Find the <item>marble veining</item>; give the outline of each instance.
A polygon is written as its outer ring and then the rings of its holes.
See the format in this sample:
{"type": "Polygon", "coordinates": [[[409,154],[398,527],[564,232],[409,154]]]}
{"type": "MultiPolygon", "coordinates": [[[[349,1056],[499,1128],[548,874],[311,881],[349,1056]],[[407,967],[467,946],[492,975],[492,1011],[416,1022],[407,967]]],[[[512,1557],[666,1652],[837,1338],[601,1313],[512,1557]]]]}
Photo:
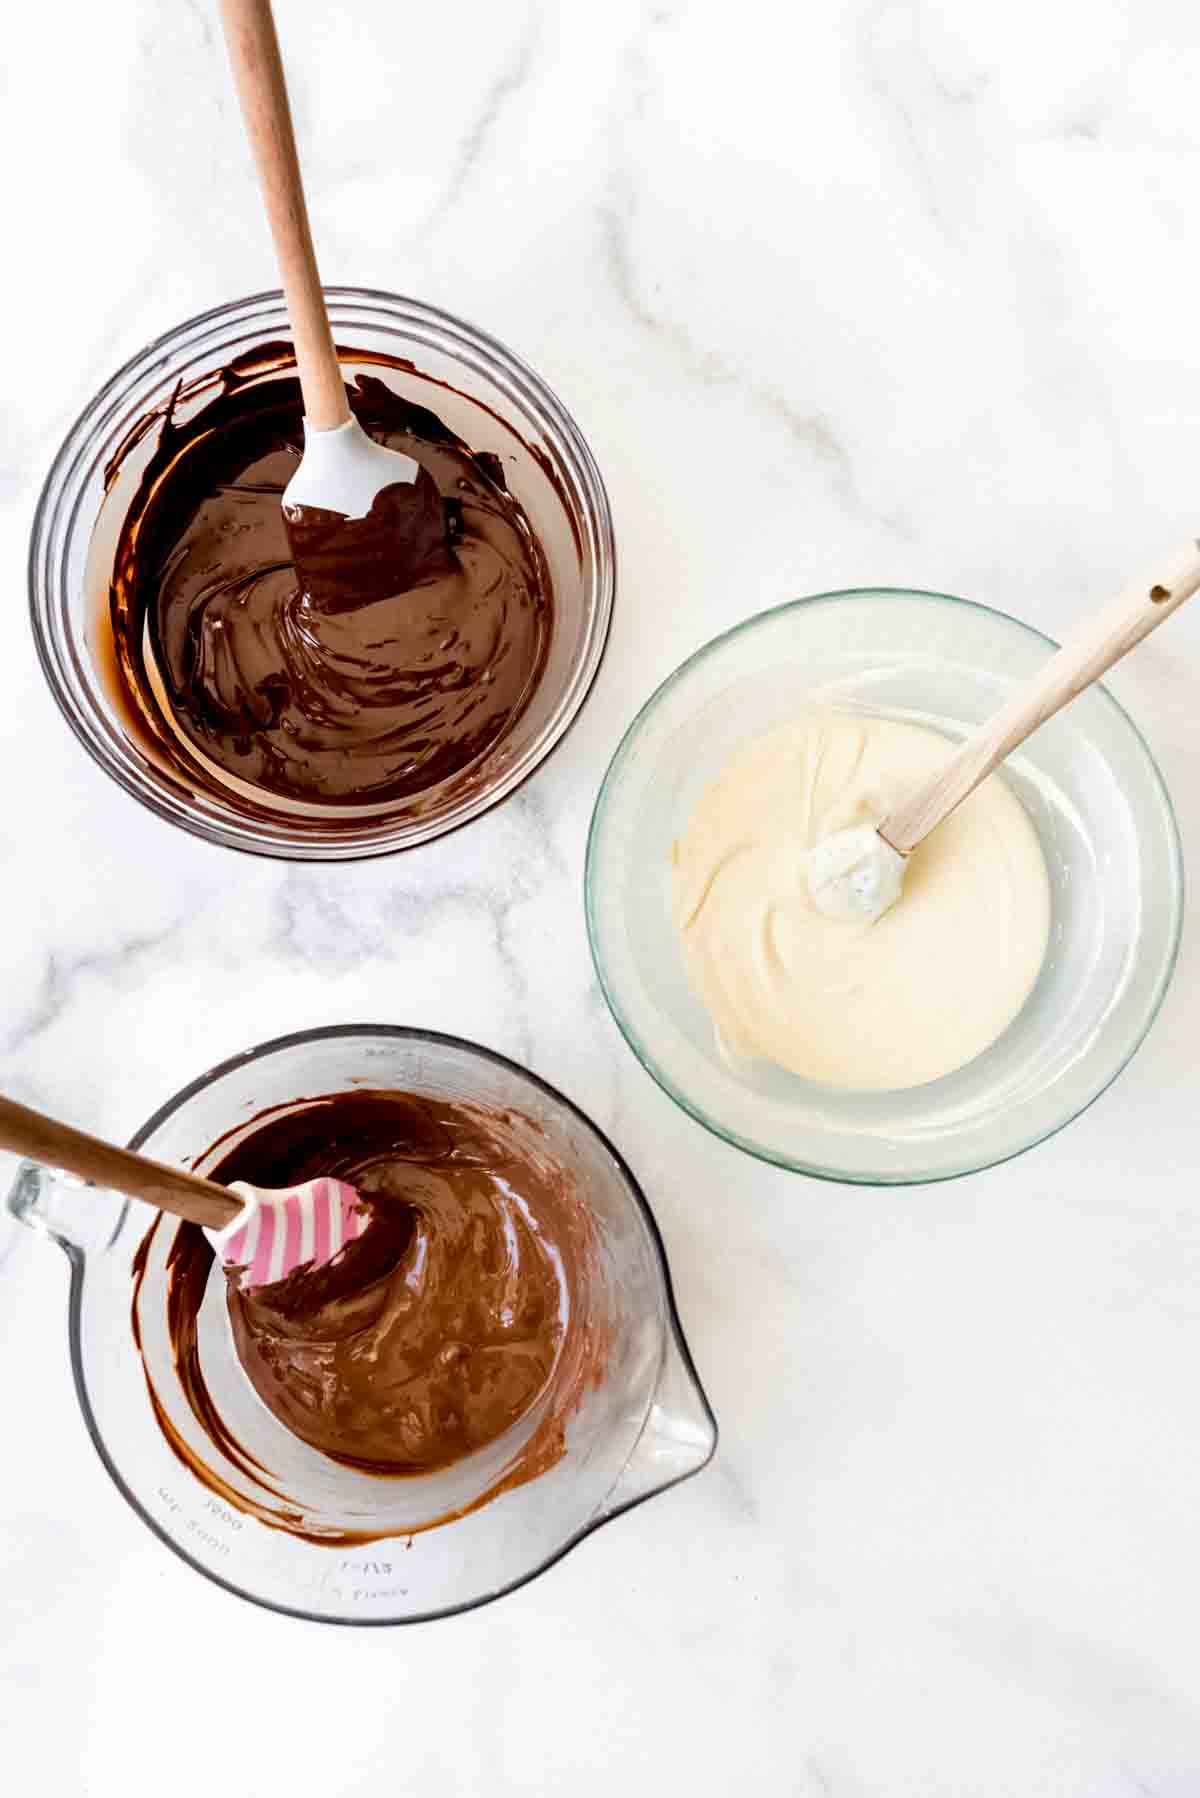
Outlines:
{"type": "Polygon", "coordinates": [[[520,94],[531,74],[539,35],[540,17],[536,9],[531,9],[527,27],[504,66],[487,87],[469,128],[461,139],[444,188],[426,223],[426,231],[441,222],[454,206],[486,148],[491,134],[504,107],[520,94]]]}

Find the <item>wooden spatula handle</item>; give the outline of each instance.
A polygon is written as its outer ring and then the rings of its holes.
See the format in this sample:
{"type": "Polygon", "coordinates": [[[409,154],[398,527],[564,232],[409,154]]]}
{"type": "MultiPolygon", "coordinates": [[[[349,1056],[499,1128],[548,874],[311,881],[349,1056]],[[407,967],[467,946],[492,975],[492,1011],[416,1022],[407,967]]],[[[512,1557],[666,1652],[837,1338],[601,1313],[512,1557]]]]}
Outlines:
{"type": "Polygon", "coordinates": [[[202,1226],[219,1229],[231,1222],[241,1209],[240,1201],[215,1182],[114,1146],[0,1096],[0,1146],[52,1168],[61,1169],[91,1183],[142,1199],[154,1206],[202,1226]]]}
{"type": "Polygon", "coordinates": [[[989,773],[1036,729],[1101,676],[1200,589],[1200,540],[1192,538],[1172,551],[1141,576],[1127,585],[1110,604],[1065,642],[1034,679],[956,749],[942,769],[883,819],[878,833],[899,852],[909,854],[989,773]]]}
{"type": "Polygon", "coordinates": [[[269,0],[221,0],[221,12],[228,52],[258,173],[291,323],[307,420],[315,430],[331,430],[349,421],[350,411],[329,325],[308,218],[281,58],[269,0]]]}

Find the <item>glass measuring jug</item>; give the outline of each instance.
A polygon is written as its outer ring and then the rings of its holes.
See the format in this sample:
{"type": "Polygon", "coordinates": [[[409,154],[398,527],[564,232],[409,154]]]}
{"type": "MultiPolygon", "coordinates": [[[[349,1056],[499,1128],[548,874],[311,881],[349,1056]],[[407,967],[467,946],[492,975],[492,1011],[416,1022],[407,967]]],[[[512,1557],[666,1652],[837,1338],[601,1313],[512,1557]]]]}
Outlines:
{"type": "Polygon", "coordinates": [[[526,1119],[577,1181],[600,1245],[587,1302],[606,1320],[611,1347],[602,1374],[567,1420],[564,1452],[546,1471],[480,1502],[502,1482],[531,1425],[525,1419],[479,1454],[428,1476],[380,1477],[334,1463],[291,1435],[254,1397],[234,1353],[217,1273],[201,1307],[198,1340],[205,1383],[247,1454],[230,1456],[202,1429],[181,1385],[166,1326],[167,1260],[179,1224],[164,1215],[152,1236],[136,1291],[131,1264],[156,1215],[141,1203],[77,1185],[31,1163],[21,1165],[8,1201],[14,1215],[61,1245],[71,1264],[68,1331],[77,1389],[92,1440],[119,1489],[147,1524],[190,1565],[231,1591],[284,1612],[330,1622],[382,1624],[440,1616],[488,1601],[537,1575],[598,1525],[704,1467],[715,1449],[716,1425],[682,1335],[657,1227],[630,1171],[597,1128],[563,1096],[515,1064],[460,1039],[382,1026],[349,1026],[284,1037],[222,1064],[177,1094],[137,1133],[131,1145],[159,1159],[203,1167],[206,1149],[271,1106],[358,1087],[396,1089],[510,1111],[526,1119]],[[291,1521],[283,1528],[254,1514],[266,1483],[291,1521]],[[143,1353],[135,1346],[130,1307],[134,1305],[143,1353]]]}

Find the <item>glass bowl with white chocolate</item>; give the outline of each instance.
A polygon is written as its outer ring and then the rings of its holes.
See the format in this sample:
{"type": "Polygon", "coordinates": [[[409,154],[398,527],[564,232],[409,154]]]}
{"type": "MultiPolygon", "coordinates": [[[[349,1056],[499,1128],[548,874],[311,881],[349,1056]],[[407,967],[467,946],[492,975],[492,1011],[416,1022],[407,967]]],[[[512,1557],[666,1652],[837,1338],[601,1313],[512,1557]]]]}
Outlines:
{"type": "Polygon", "coordinates": [[[945,594],[867,588],[800,599],[754,617],[700,649],[660,687],[630,726],[609,768],[594,811],[587,863],[588,932],[601,985],[618,1025],[646,1070],[698,1122],[761,1159],[818,1177],[865,1184],[908,1184],[950,1178],[1008,1159],[1065,1126],[1111,1083],[1142,1041],[1162,1001],[1177,955],[1183,908],[1182,862],[1172,804],[1144,739],[1111,694],[1097,685],[1047,723],[912,854],[900,901],[876,922],[829,919],[814,904],[804,872],[812,850],[829,832],[871,822],[1034,673],[1054,647],[1041,633],[1001,613],[945,594]]]}

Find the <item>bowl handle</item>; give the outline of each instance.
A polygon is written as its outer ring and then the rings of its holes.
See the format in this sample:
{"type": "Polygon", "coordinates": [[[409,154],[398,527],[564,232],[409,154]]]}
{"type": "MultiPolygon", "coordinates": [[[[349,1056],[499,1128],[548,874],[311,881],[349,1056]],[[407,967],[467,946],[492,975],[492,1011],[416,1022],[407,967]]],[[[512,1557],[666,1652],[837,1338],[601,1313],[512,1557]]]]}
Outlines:
{"type": "Polygon", "coordinates": [[[718,1440],[717,1424],[686,1347],[676,1330],[669,1331],[658,1382],[641,1434],[619,1478],[599,1508],[596,1520],[605,1520],[700,1471],[712,1459],[718,1440]]]}
{"type": "Polygon", "coordinates": [[[119,1233],[129,1202],[114,1194],[88,1190],[86,1199],[80,1196],[87,1184],[68,1174],[28,1161],[21,1161],[5,1202],[9,1214],[27,1227],[57,1243],[73,1261],[108,1248],[119,1233]]]}

